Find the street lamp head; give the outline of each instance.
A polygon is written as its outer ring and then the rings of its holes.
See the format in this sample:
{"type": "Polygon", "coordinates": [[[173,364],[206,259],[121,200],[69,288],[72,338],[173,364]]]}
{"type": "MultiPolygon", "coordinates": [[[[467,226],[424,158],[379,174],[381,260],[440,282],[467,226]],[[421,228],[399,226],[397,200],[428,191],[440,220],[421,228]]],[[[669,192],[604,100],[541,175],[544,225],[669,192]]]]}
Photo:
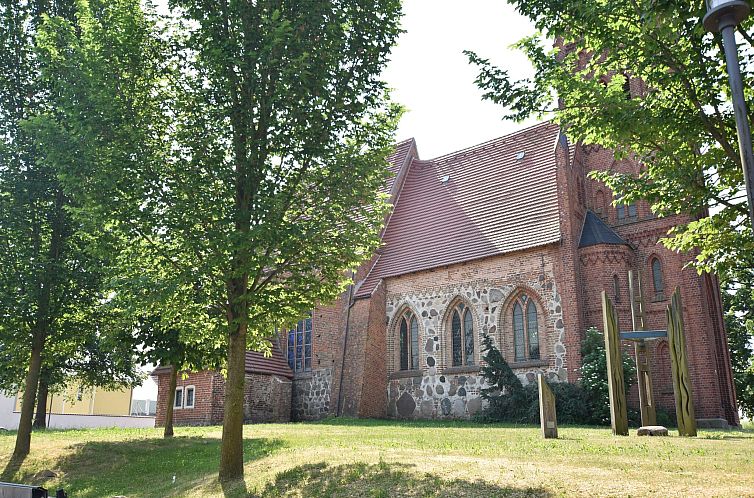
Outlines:
{"type": "Polygon", "coordinates": [[[703,20],[703,25],[707,31],[717,32],[728,26],[734,26],[738,24],[749,15],[751,8],[748,2],[740,0],[706,0],[707,9],[707,13],[703,20]]]}

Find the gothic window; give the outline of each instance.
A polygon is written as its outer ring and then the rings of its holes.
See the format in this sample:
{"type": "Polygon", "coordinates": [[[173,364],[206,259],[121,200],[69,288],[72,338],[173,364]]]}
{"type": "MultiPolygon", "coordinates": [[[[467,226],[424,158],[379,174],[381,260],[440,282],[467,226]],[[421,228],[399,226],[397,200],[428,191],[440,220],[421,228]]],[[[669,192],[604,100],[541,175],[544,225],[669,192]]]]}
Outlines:
{"type": "Polygon", "coordinates": [[[664,300],[664,284],[663,273],[661,263],[659,259],[655,257],[652,259],[651,264],[653,283],[655,294],[655,300],[664,300]]]}
{"type": "Polygon", "coordinates": [[[290,368],[295,372],[303,372],[311,370],[312,351],[312,319],[310,317],[299,321],[296,326],[287,331],[287,357],[290,368]]]}
{"type": "Polygon", "coordinates": [[[415,370],[419,368],[419,352],[418,329],[418,322],[413,312],[407,310],[401,317],[399,323],[399,338],[400,360],[400,370],[415,370]]]}
{"type": "Polygon", "coordinates": [[[469,308],[462,303],[458,303],[453,309],[451,317],[452,366],[474,365],[474,336],[473,317],[469,308]]]}
{"type": "Polygon", "coordinates": [[[623,90],[627,100],[632,100],[631,83],[630,77],[626,74],[624,73],[623,75],[625,79],[623,86],[623,90]]]}
{"type": "Polygon", "coordinates": [[[538,314],[535,303],[524,294],[515,301],[513,307],[513,329],[514,361],[519,361],[536,360],[540,359],[538,320],[538,314]]]}

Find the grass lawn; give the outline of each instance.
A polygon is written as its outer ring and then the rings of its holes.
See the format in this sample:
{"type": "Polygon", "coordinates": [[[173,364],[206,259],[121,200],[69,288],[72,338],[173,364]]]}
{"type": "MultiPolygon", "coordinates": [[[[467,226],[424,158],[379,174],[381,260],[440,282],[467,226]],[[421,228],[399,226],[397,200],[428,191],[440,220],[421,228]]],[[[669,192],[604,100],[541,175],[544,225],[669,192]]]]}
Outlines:
{"type": "MultiPolygon", "coordinates": [[[[246,481],[249,497],[386,497],[602,496],[754,496],[754,430],[732,431],[701,431],[698,438],[612,437],[609,428],[560,427],[560,440],[542,440],[538,428],[453,422],[400,422],[336,419],[316,423],[251,425],[245,427],[246,481]]],[[[63,486],[72,498],[185,496],[189,497],[224,496],[216,478],[221,430],[218,426],[198,428],[176,428],[176,438],[163,440],[159,429],[116,429],[44,432],[33,435],[32,452],[18,470],[6,468],[2,479],[42,484],[52,491],[63,486]],[[47,480],[37,474],[50,469],[58,476],[47,480]]],[[[15,433],[0,433],[0,462],[4,468],[13,448],[15,433]]]]}

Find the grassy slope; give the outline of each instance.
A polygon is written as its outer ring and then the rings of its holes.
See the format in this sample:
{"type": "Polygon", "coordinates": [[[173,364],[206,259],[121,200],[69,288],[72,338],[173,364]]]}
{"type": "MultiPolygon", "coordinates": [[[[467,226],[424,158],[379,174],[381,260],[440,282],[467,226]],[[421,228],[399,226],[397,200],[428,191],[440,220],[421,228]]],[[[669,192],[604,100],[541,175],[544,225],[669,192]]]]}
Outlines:
{"type": "MultiPolygon", "coordinates": [[[[537,428],[438,422],[392,422],[338,419],[319,423],[254,425],[245,427],[246,482],[251,496],[422,497],[493,496],[654,495],[663,496],[754,496],[754,433],[750,431],[702,431],[697,439],[613,437],[607,428],[560,427],[560,440],[542,440],[537,428]]],[[[74,497],[224,496],[215,479],[219,450],[220,428],[178,428],[174,440],[161,440],[160,430],[121,430],[51,431],[33,436],[33,452],[18,471],[7,468],[4,479],[42,483],[34,474],[46,469],[54,470],[59,476],[43,483],[50,490],[62,486],[74,497]]],[[[15,433],[0,434],[0,465],[7,461],[12,449],[15,433]]]]}

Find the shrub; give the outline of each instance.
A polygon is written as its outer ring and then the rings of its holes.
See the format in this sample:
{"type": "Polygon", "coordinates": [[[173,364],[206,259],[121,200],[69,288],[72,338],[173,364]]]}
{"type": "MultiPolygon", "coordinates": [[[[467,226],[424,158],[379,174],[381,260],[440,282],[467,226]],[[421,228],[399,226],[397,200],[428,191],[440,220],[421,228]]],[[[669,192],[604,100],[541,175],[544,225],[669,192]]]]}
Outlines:
{"type": "MultiPolygon", "coordinates": [[[[490,387],[483,389],[481,395],[490,402],[487,407],[476,419],[487,422],[506,422],[539,424],[539,399],[538,386],[535,382],[524,387],[488,336],[485,336],[483,342],[484,360],[487,364],[480,372],[490,387]]],[[[547,383],[552,389],[556,399],[556,409],[558,422],[568,424],[592,424],[590,397],[579,385],[565,383],[547,383]]]]}
{"type": "MultiPolygon", "coordinates": [[[[564,424],[603,425],[610,424],[610,414],[606,359],[603,335],[595,328],[589,328],[582,344],[582,379],[580,385],[564,382],[548,383],[556,397],[556,410],[558,422],[564,424]]],[[[480,373],[490,387],[482,390],[481,395],[490,403],[476,419],[486,422],[539,423],[539,410],[538,387],[535,382],[524,387],[488,335],[483,338],[483,359],[487,365],[481,368],[480,373]]],[[[636,373],[633,361],[624,351],[623,356],[624,377],[626,392],[635,381],[636,373]]],[[[629,420],[632,424],[639,420],[637,412],[630,410],[629,420]]]]}
{"type": "MultiPolygon", "coordinates": [[[[581,386],[589,395],[594,412],[592,417],[595,424],[610,424],[610,411],[606,356],[603,335],[598,329],[592,327],[587,330],[581,348],[582,363],[581,370],[581,386]]],[[[636,369],[633,361],[626,353],[622,351],[625,389],[627,393],[636,379],[636,369]]]]}

